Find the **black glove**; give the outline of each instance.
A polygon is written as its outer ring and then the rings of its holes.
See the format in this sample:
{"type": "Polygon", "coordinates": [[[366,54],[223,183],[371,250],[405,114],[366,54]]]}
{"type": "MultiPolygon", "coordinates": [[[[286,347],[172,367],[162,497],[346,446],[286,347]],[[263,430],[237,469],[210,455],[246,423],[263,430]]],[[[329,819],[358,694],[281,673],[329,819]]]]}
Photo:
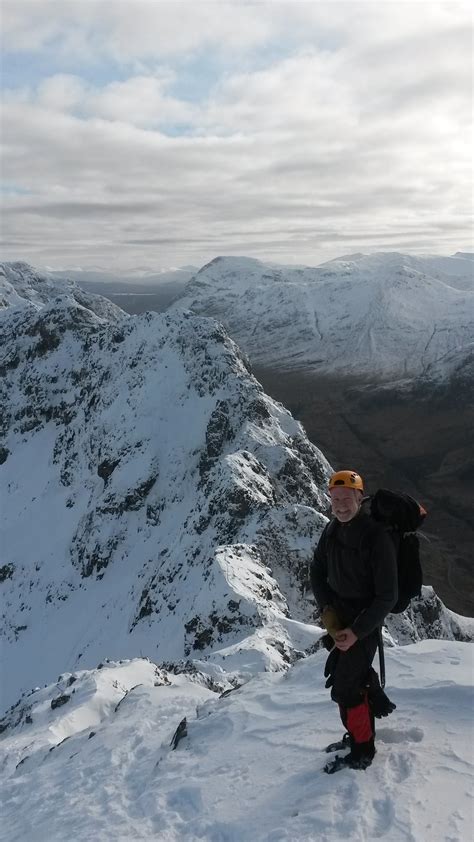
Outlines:
{"type": "Polygon", "coordinates": [[[379,718],[387,716],[396,709],[396,704],[392,702],[385,693],[380,684],[379,677],[375,670],[371,668],[366,686],[368,693],[368,701],[374,717],[379,718]]]}
{"type": "Polygon", "coordinates": [[[334,674],[339,656],[339,650],[335,647],[334,647],[327,658],[324,671],[324,675],[327,679],[324,687],[328,688],[332,686],[334,681],[334,674]]]}
{"type": "Polygon", "coordinates": [[[329,652],[333,649],[334,645],[334,641],[330,634],[326,633],[320,639],[320,641],[323,647],[329,652]]]}

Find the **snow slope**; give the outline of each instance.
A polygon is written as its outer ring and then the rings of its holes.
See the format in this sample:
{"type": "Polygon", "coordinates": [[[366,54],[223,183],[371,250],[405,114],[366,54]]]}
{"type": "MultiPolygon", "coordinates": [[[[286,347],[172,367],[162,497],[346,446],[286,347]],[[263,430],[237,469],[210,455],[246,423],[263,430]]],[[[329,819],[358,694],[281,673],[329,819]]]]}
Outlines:
{"type": "Polygon", "coordinates": [[[248,258],[219,257],[201,269],[188,285],[184,295],[173,306],[216,317],[221,320],[232,337],[256,365],[285,369],[311,370],[329,374],[354,374],[393,379],[423,375],[441,360],[446,359],[445,371],[449,375],[449,359],[474,341],[474,282],[473,261],[465,257],[413,257],[396,253],[367,254],[358,254],[332,261],[315,268],[279,266],[248,258]]]}
{"type": "Polygon", "coordinates": [[[285,673],[263,673],[219,699],[201,673],[189,678],[168,674],[143,661],[104,665],[102,670],[62,676],[62,684],[37,691],[29,697],[31,721],[8,727],[0,738],[0,771],[4,800],[2,835],[11,842],[63,842],[67,839],[124,842],[137,838],[170,842],[332,842],[337,839],[365,842],[382,838],[395,842],[465,842],[472,837],[473,760],[472,751],[472,645],[454,642],[427,641],[387,651],[388,693],[398,707],[389,718],[377,722],[377,756],[366,772],[346,770],[330,777],[321,772],[327,757],[322,748],[342,733],[336,709],[323,685],[324,654],[320,652],[297,663],[285,673]],[[171,736],[185,715],[188,733],[173,751],[170,746],[171,736]],[[51,711],[51,702],[67,689],[69,701],[51,711]]]}

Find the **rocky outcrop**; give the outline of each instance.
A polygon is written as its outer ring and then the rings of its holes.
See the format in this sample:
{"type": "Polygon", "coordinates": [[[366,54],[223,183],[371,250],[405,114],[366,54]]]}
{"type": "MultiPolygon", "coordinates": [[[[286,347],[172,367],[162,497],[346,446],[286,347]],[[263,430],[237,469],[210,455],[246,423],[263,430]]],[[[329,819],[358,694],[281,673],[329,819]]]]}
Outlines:
{"type": "Polygon", "coordinates": [[[411,601],[407,611],[400,615],[390,614],[387,619],[386,625],[392,639],[396,643],[404,644],[426,639],[439,639],[454,640],[466,642],[474,640],[474,619],[461,616],[447,609],[443,603],[431,587],[424,586],[420,597],[411,601]]]}

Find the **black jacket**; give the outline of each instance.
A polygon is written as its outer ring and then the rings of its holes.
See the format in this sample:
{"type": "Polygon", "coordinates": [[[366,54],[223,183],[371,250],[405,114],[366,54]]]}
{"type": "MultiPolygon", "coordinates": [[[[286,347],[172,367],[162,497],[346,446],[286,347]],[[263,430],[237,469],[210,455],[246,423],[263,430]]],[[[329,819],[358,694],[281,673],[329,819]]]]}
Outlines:
{"type": "Polygon", "coordinates": [[[398,581],[395,540],[385,529],[365,512],[361,512],[345,525],[335,519],[326,525],[314,554],[310,570],[311,585],[317,602],[321,609],[326,605],[333,605],[345,626],[350,626],[358,638],[363,638],[379,626],[398,599],[398,581]]]}

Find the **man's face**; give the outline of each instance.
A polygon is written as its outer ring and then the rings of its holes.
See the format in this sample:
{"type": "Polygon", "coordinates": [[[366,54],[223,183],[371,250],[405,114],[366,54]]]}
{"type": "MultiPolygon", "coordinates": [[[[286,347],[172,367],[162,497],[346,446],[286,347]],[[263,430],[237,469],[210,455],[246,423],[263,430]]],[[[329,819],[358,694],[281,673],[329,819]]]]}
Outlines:
{"type": "Polygon", "coordinates": [[[349,521],[358,514],[359,509],[362,498],[362,492],[357,489],[353,489],[342,486],[336,487],[330,490],[330,494],[333,514],[340,522],[345,523],[349,521]]]}

